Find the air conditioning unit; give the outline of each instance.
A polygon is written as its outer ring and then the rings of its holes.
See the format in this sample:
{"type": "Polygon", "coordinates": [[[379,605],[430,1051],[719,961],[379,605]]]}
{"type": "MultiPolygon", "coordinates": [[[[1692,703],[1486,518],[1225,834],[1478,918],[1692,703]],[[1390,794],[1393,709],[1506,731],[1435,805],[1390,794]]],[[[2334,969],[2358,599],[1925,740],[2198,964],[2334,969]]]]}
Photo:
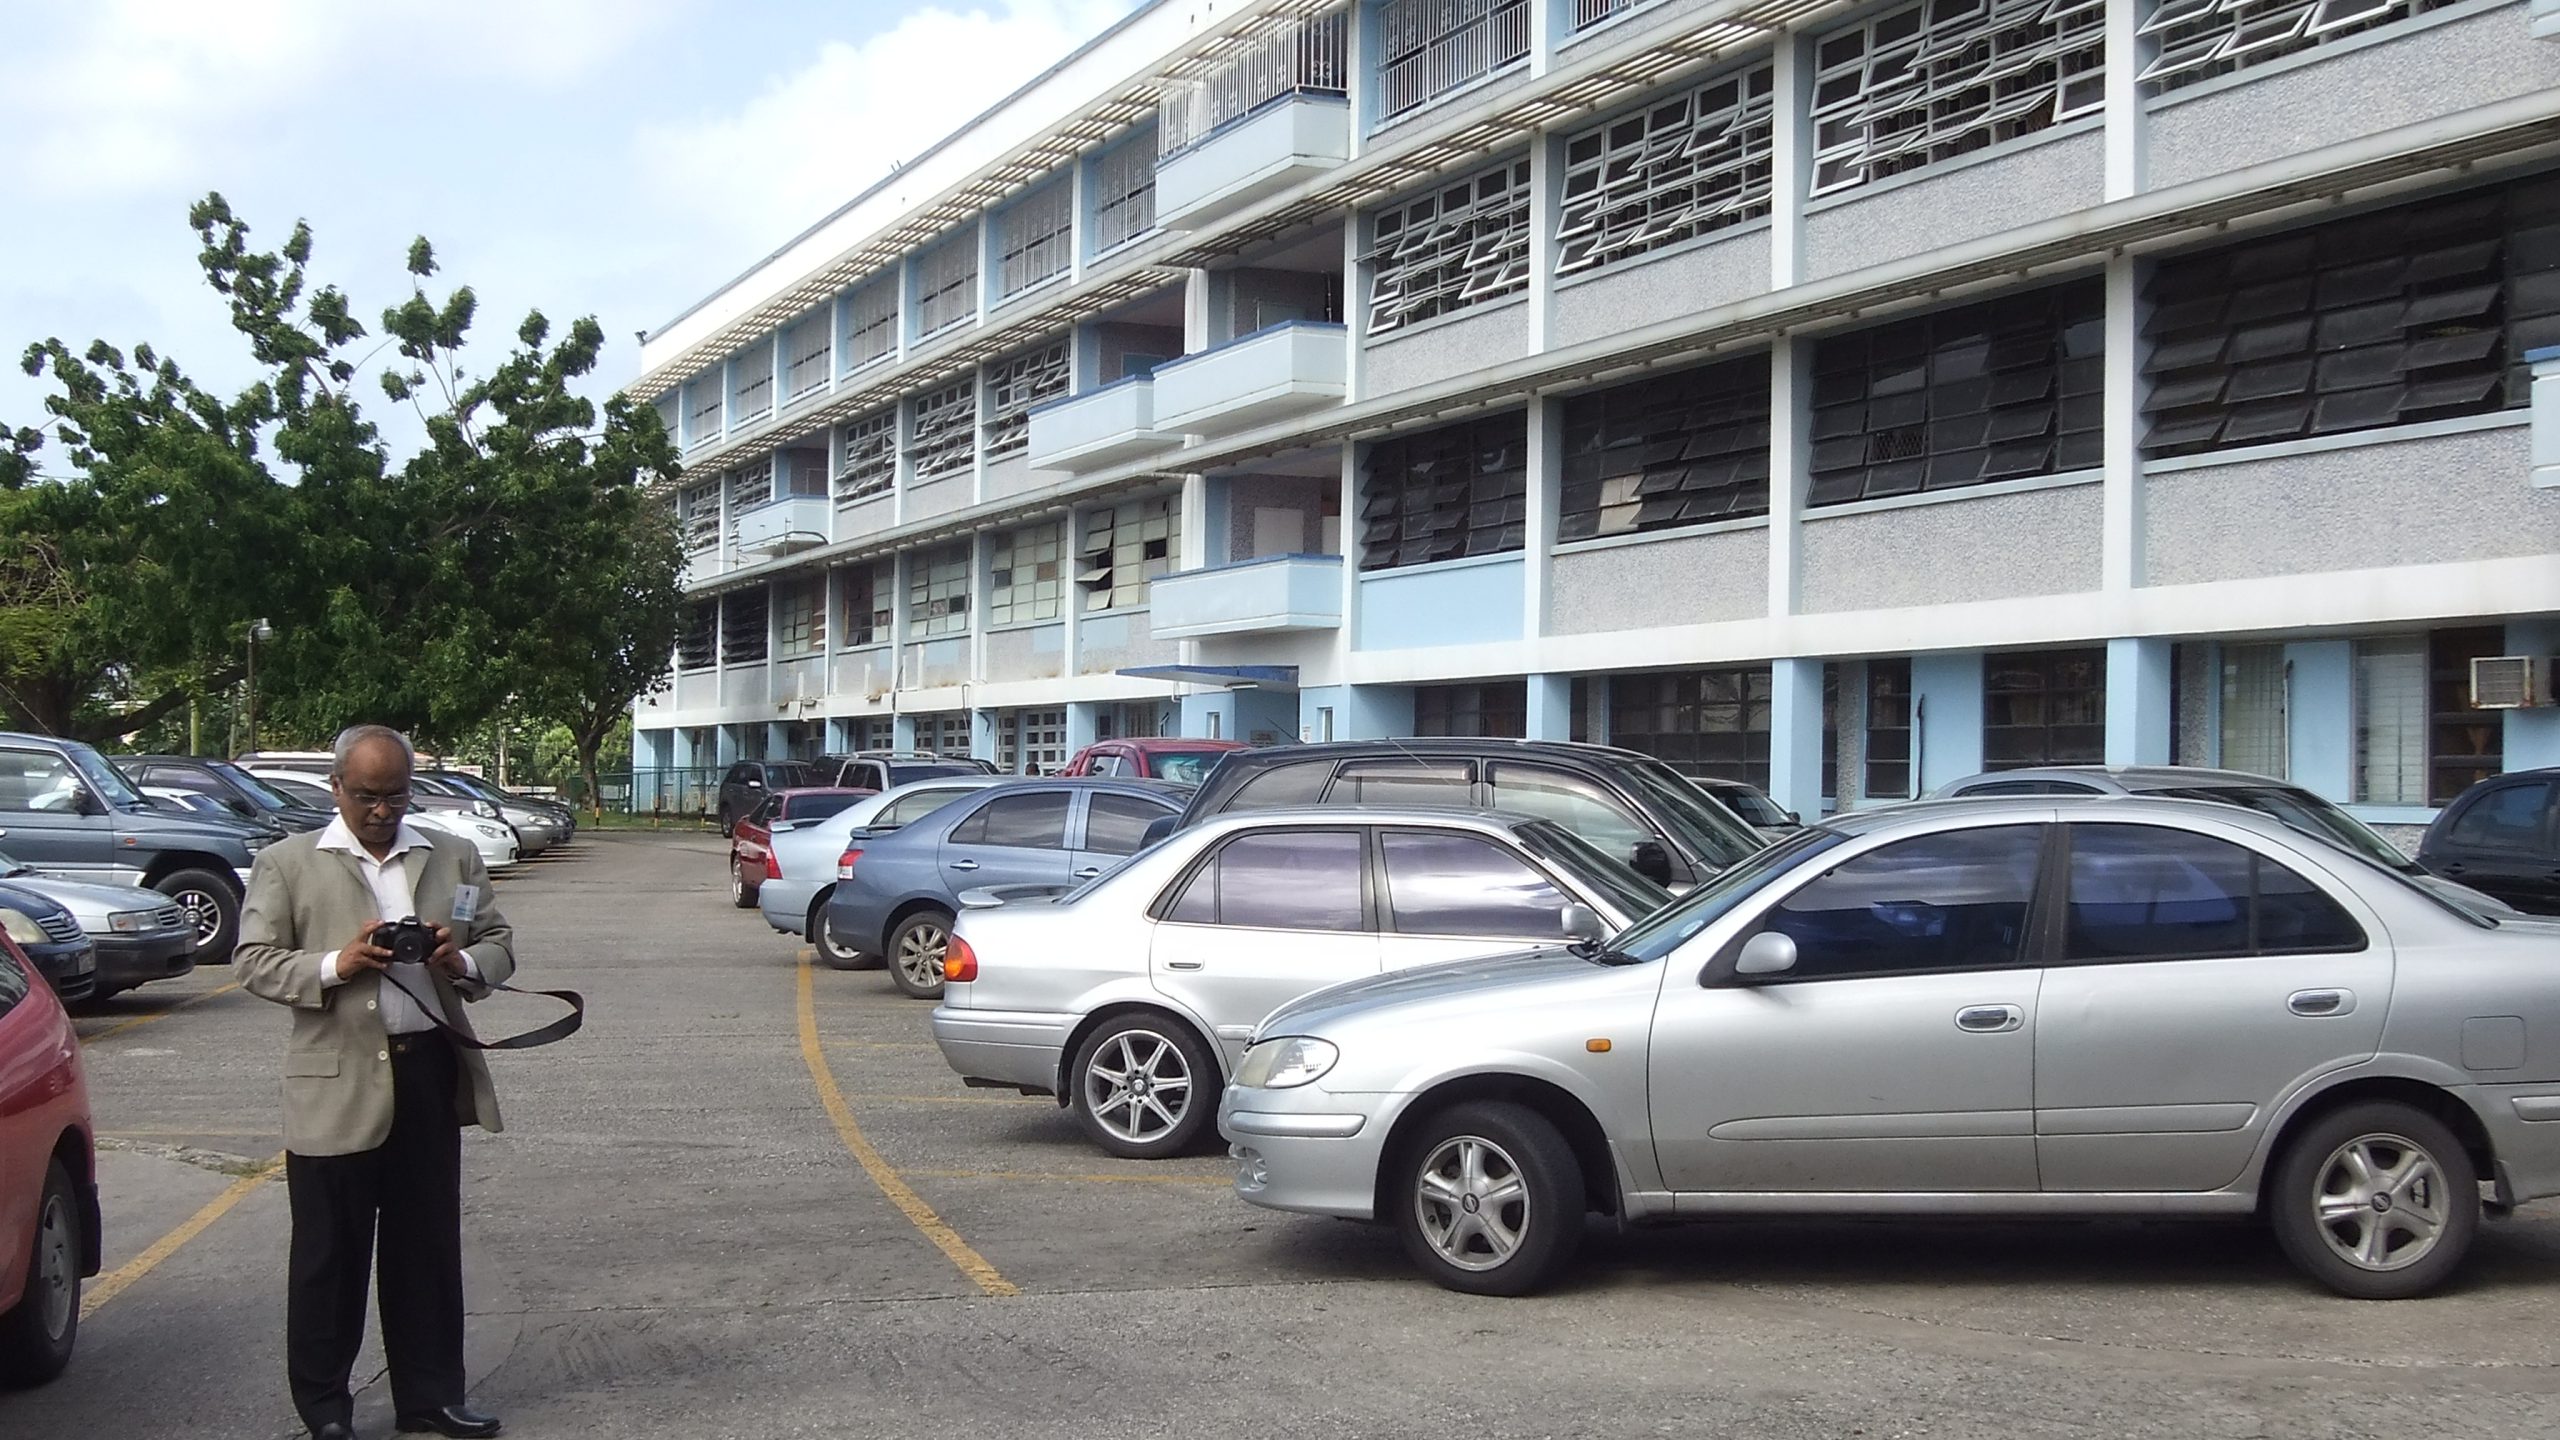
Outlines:
{"type": "Polygon", "coordinates": [[[2478,709],[2519,709],[2551,707],[2554,703],[2553,678],[2553,657],[2531,656],[2475,657],[2471,662],[2471,705],[2478,709]]]}

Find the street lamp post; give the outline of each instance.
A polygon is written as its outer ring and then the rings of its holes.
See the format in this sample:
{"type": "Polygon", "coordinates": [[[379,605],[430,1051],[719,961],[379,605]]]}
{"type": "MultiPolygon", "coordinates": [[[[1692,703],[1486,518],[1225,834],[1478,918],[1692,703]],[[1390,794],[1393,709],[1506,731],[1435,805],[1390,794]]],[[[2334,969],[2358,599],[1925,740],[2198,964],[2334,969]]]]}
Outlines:
{"type": "Polygon", "coordinates": [[[258,643],[272,639],[275,632],[267,619],[262,617],[253,622],[247,633],[247,658],[245,716],[244,728],[246,736],[245,751],[253,753],[257,750],[256,728],[256,658],[258,643]]]}

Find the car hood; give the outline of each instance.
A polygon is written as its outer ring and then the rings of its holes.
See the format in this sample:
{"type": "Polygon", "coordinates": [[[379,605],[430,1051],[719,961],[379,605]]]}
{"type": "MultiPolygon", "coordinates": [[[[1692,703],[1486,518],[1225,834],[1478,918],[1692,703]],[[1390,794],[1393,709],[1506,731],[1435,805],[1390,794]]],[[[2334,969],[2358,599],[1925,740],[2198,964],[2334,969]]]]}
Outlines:
{"type": "Polygon", "coordinates": [[[1385,1011],[1415,1012],[1435,1008],[1506,1008],[1521,1004],[1538,1004],[1556,988],[1575,988],[1603,979],[1615,970],[1561,947],[1544,947],[1474,960],[1429,966],[1348,982],[1306,995],[1282,1007],[1262,1023],[1258,1034],[1323,1033],[1340,1022],[1373,1018],[1385,1011]]]}
{"type": "Polygon", "coordinates": [[[40,875],[0,877],[0,885],[17,887],[53,900],[83,922],[85,929],[92,920],[102,921],[108,914],[138,910],[156,910],[171,902],[157,892],[137,887],[120,887],[54,879],[40,875]]]}

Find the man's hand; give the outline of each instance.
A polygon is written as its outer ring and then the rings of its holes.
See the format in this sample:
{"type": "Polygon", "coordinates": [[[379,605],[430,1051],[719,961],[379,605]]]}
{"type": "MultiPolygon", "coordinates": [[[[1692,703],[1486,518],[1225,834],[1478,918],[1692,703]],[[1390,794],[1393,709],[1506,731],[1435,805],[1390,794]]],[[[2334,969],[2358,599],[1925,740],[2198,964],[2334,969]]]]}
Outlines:
{"type": "Polygon", "coordinates": [[[354,939],[341,946],[337,953],[336,969],[340,979],[351,978],[364,970],[382,971],[389,961],[390,951],[371,942],[379,922],[367,922],[354,939]]]}
{"type": "Polygon", "coordinates": [[[467,962],[456,944],[451,926],[439,923],[433,926],[438,942],[437,947],[427,960],[430,967],[445,975],[450,980],[458,981],[468,978],[467,962]]]}

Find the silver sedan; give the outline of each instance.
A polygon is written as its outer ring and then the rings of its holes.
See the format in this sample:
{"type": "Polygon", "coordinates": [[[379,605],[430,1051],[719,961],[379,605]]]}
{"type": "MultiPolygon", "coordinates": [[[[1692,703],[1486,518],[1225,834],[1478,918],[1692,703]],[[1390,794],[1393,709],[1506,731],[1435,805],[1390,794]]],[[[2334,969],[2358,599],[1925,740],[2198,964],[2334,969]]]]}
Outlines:
{"type": "Polygon", "coordinates": [[[2097,798],[1937,801],[1834,818],[1757,855],[1607,943],[1335,987],[1269,1017],[1225,1093],[1221,1116],[1244,1198],[1271,1208],[1393,1222],[1419,1268],[1452,1289],[1517,1295],[1545,1283],[1570,1259],[1593,1208],[1638,1223],[1735,1214],[2266,1216],[2287,1255],[2315,1280],[2351,1297],[2394,1298],[2425,1293],[2455,1271],[2485,1213],[2560,1193],[2560,920],[2474,912],[2268,816],[2205,801],[2097,798]]]}
{"type": "Polygon", "coordinates": [[[931,1026],[948,1062],[969,1083],[1055,1095],[1103,1150],[1147,1159],[1181,1153],[1208,1132],[1216,1089],[1260,1019],[1297,996],[1338,981],[1608,933],[1670,901],[1669,892],[1550,821],[1454,811],[1339,809],[1251,811],[1206,822],[1177,833],[1067,898],[969,891],[945,960],[947,985],[931,1026]]]}
{"type": "Polygon", "coordinates": [[[879,965],[881,959],[837,938],[826,923],[827,901],[839,876],[839,860],[855,832],[887,831],[919,818],[971,791],[1004,782],[1008,777],[989,775],[948,776],[907,784],[864,798],[842,811],[815,822],[778,826],[768,841],[779,874],[769,874],[757,890],[757,908],[776,931],[808,937],[826,963],[839,970],[879,965]]]}

